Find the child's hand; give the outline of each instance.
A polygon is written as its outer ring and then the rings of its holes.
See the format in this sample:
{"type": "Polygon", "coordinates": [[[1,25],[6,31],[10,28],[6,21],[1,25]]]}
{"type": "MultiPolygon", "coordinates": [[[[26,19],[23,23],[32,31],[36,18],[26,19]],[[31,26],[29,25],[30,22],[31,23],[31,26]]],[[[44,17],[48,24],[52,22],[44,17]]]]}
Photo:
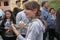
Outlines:
{"type": "Polygon", "coordinates": [[[22,21],[21,22],[20,20],[19,25],[21,28],[24,26],[24,22],[22,21]]]}

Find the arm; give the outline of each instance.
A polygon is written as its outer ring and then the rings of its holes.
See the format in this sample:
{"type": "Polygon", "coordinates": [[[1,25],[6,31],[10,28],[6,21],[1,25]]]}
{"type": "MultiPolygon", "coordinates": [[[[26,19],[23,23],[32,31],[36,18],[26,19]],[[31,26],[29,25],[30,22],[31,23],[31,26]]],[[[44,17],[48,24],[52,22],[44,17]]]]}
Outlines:
{"type": "Polygon", "coordinates": [[[19,12],[16,17],[16,24],[18,28],[20,28],[19,25],[19,23],[22,19],[21,14],[19,12]]]}
{"type": "Polygon", "coordinates": [[[17,38],[17,40],[24,40],[26,38],[23,38],[20,34],[20,32],[18,32],[13,23],[12,25],[12,29],[15,34],[16,34],[17,38]]]}
{"type": "Polygon", "coordinates": [[[48,13],[46,11],[42,10],[41,12],[42,12],[41,18],[44,18],[42,19],[47,20],[48,13]]]}
{"type": "MultiPolygon", "coordinates": [[[[17,36],[17,40],[35,40],[37,36],[39,34],[39,31],[37,26],[39,26],[38,24],[34,23],[32,24],[30,29],[32,30],[29,32],[29,34],[27,34],[26,38],[23,38],[20,34],[17,36]],[[36,25],[35,25],[36,24],[36,25]],[[37,26],[36,25],[37,25],[37,26]]],[[[18,34],[18,33],[17,33],[18,34]]]]}
{"type": "Polygon", "coordinates": [[[39,29],[38,31],[39,28],[38,27],[39,25],[35,23],[34,23],[30,26],[32,27],[30,32],[29,35],[28,34],[26,38],[23,38],[20,34],[16,29],[14,26],[12,26],[13,30],[17,36],[17,40],[35,40],[38,34],[39,34],[39,29]]]}
{"type": "Polygon", "coordinates": [[[4,25],[2,25],[4,24],[0,25],[0,29],[3,30],[4,30],[4,25]]]}

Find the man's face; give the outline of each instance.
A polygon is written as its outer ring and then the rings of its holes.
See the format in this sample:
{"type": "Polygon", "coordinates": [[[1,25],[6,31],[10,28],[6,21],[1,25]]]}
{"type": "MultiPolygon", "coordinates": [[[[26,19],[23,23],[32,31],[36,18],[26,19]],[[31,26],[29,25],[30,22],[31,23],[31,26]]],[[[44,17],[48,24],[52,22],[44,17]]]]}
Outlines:
{"type": "Polygon", "coordinates": [[[21,6],[21,2],[18,2],[17,5],[18,6],[20,7],[21,6]]]}
{"type": "Polygon", "coordinates": [[[48,3],[47,1],[44,5],[47,9],[48,7],[48,3]]]}

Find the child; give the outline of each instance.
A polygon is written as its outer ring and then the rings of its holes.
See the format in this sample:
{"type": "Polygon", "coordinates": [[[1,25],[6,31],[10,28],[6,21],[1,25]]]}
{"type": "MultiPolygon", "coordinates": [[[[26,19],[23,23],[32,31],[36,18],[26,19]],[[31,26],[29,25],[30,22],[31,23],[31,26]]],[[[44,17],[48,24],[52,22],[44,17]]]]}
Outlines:
{"type": "MultiPolygon", "coordinates": [[[[24,11],[26,15],[27,18],[30,18],[30,21],[27,30],[26,38],[24,38],[21,36],[21,33],[19,33],[14,26],[14,25],[12,25],[12,28],[16,35],[17,35],[17,40],[43,40],[43,33],[45,29],[45,27],[39,17],[41,16],[39,15],[40,14],[40,5],[36,1],[28,1],[24,4],[24,9],[25,11],[24,11]],[[39,16],[39,17],[38,17],[39,16]]],[[[22,26],[22,24],[23,22],[20,21],[19,23],[20,23],[20,25],[22,26]],[[21,23],[20,22],[21,22],[21,23]]]]}

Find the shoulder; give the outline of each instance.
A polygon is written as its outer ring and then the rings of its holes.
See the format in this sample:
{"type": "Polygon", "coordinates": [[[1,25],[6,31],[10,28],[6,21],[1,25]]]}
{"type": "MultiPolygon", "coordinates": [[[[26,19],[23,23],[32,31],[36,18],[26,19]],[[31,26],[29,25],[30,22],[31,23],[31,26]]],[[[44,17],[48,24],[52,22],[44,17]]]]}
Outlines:
{"type": "Polygon", "coordinates": [[[26,14],[22,11],[18,13],[17,12],[17,17],[19,15],[20,16],[26,14]]]}
{"type": "Polygon", "coordinates": [[[32,23],[32,28],[36,29],[37,30],[41,30],[39,31],[44,30],[45,30],[45,27],[40,19],[35,19],[37,20],[32,23]],[[33,26],[34,26],[34,27],[33,28],[33,26]]]}
{"type": "Polygon", "coordinates": [[[32,24],[29,29],[33,31],[34,31],[39,34],[42,29],[41,24],[41,22],[38,18],[36,21],[35,19],[32,23],[32,24]]]}
{"type": "Polygon", "coordinates": [[[17,14],[24,14],[24,11],[22,11],[17,14]]]}
{"type": "Polygon", "coordinates": [[[32,26],[31,27],[35,29],[38,29],[40,26],[41,21],[38,19],[34,20],[33,19],[32,26]]]}

